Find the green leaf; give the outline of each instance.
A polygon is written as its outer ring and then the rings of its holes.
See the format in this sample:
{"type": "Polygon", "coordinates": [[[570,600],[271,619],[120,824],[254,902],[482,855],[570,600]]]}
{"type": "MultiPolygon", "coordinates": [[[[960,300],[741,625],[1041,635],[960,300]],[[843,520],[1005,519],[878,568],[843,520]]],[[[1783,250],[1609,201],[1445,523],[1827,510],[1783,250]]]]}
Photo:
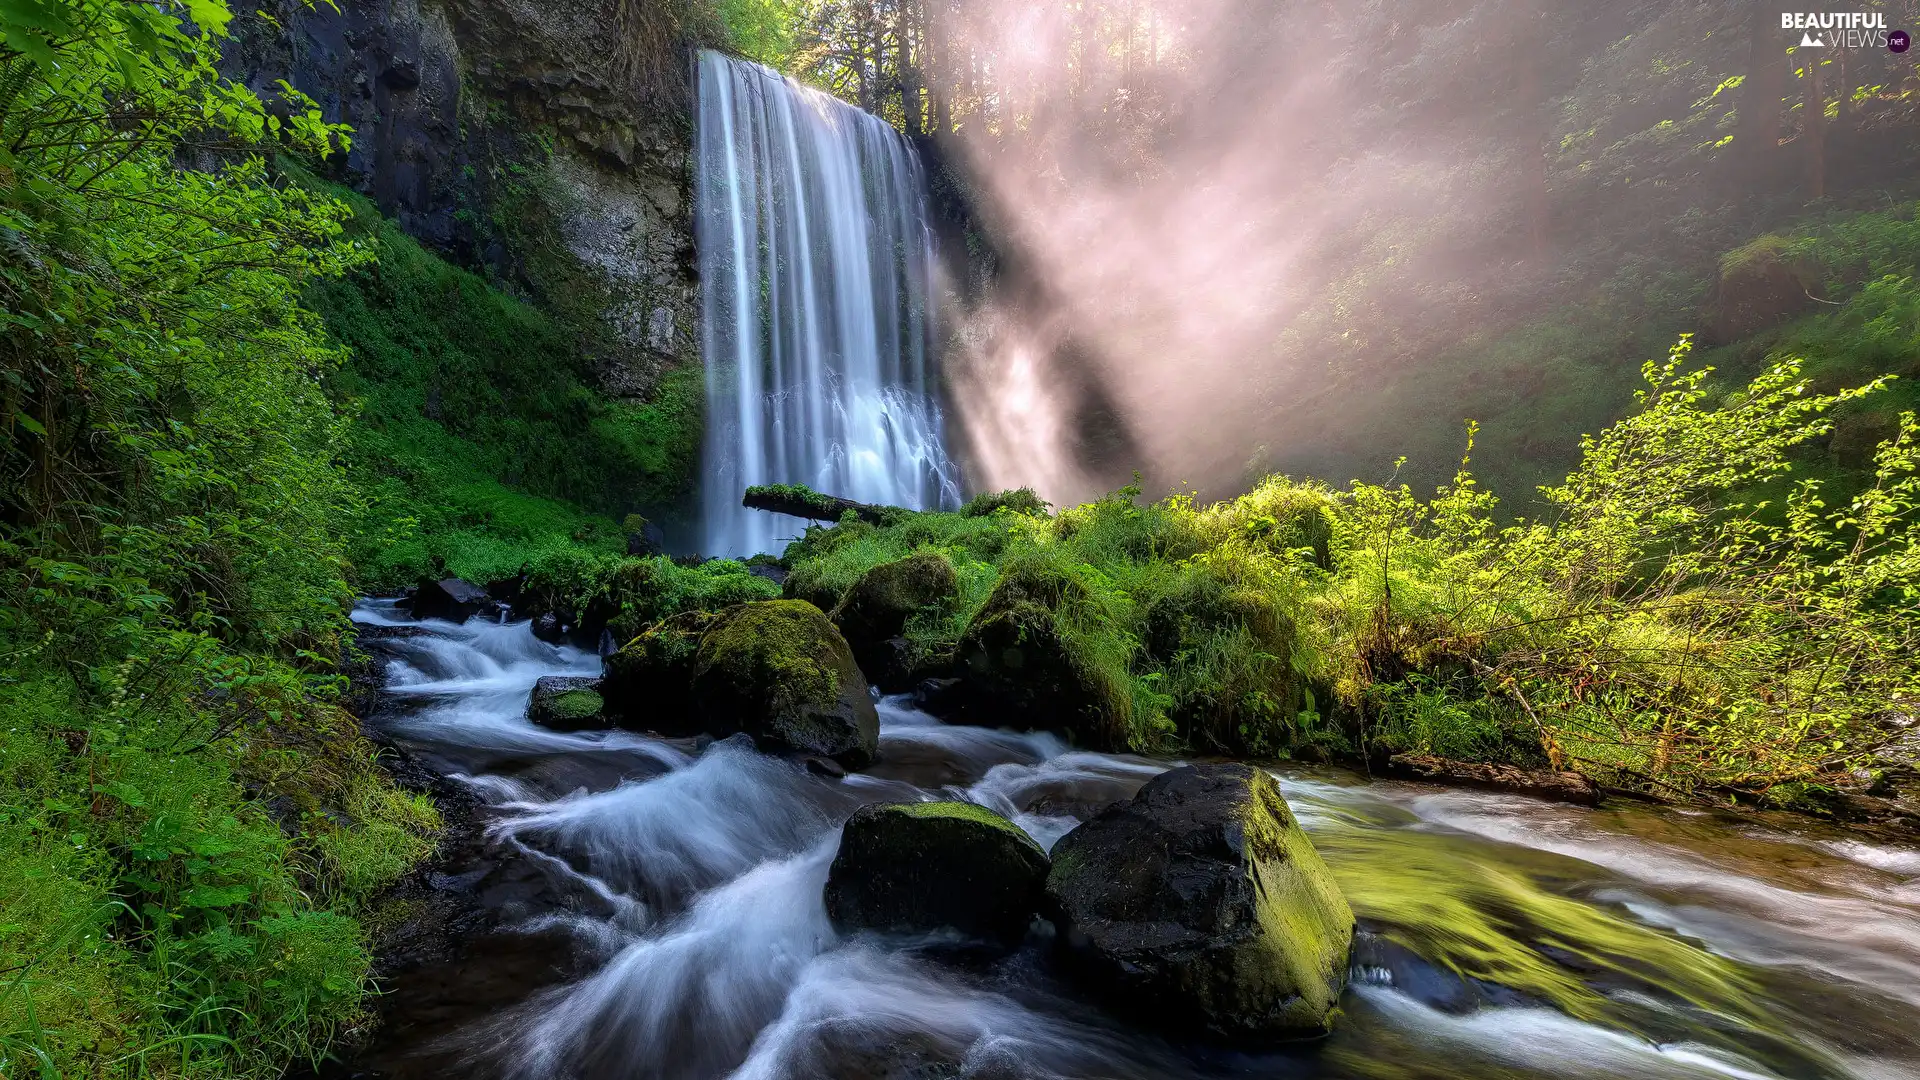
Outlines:
{"type": "Polygon", "coordinates": [[[181,896],[182,903],[191,908],[206,909],[215,909],[229,907],[245,902],[252,894],[252,889],[245,885],[221,887],[202,885],[196,885],[181,896]]]}

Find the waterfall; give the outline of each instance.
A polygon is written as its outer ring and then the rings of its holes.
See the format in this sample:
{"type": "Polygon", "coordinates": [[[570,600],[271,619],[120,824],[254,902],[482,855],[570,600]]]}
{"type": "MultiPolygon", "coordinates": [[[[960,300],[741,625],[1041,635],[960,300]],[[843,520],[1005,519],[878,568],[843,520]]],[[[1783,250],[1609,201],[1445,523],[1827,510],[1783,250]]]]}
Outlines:
{"type": "Polygon", "coordinates": [[[885,122],[765,68],[708,51],[699,55],[696,208],[708,417],[703,477],[704,553],[732,557],[774,550],[806,523],[740,507],[742,491],[753,484],[797,484],[860,501],[927,509],[958,505],[958,473],[945,454],[929,300],[932,251],[924,173],[909,143],[885,122]]]}

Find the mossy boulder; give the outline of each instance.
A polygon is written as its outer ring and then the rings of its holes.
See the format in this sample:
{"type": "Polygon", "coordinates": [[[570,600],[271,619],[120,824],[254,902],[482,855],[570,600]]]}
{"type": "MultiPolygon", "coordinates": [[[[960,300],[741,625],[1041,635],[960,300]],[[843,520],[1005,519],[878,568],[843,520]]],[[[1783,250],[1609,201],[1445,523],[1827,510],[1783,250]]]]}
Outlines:
{"type": "Polygon", "coordinates": [[[693,666],[690,690],[696,722],[716,738],[746,731],[764,748],[827,757],[854,769],[870,763],[878,747],[878,717],[867,685],[844,638],[820,609],[802,601],[778,600],[737,605],[715,616],[702,634],[693,666]]]}
{"type": "Polygon", "coordinates": [[[1332,876],[1295,820],[1272,777],[1258,769],[1236,764],[1180,767],[1153,779],[1129,802],[1115,804],[1063,837],[1055,846],[1046,890],[1062,921],[1062,942],[1072,969],[1121,1010],[1178,1033],[1238,1044],[1255,1044],[1324,1033],[1344,987],[1355,918],[1332,876]]]}
{"type": "Polygon", "coordinates": [[[1792,240],[1770,233],[1730,252],[1722,258],[1719,278],[1704,310],[1705,345],[1728,344],[1754,336],[1820,308],[1821,283],[1818,265],[1798,250],[1792,240]]]}
{"type": "Polygon", "coordinates": [[[965,801],[867,805],[857,810],[845,828],[838,853],[831,866],[824,896],[828,915],[842,931],[865,929],[896,933],[925,933],[951,928],[971,937],[1017,944],[1042,905],[1049,860],[1037,843],[1015,824],[991,810],[965,801]]]}
{"type": "Polygon", "coordinates": [[[573,731],[603,729],[609,726],[602,697],[598,690],[599,680],[585,677],[545,676],[536,682],[531,695],[527,715],[530,721],[540,726],[559,731],[573,731]]]}
{"type": "Polygon", "coordinates": [[[997,717],[996,723],[1056,731],[1068,736],[1081,746],[1106,752],[1127,750],[1122,693],[1075,652],[1061,610],[1079,586],[1071,582],[1049,579],[1045,574],[1007,571],[961,637],[956,652],[963,710],[977,717],[997,717]]]}
{"type": "Polygon", "coordinates": [[[874,567],[861,576],[833,608],[830,616],[847,640],[862,671],[884,691],[897,692],[909,688],[915,680],[900,641],[909,618],[920,610],[953,598],[958,592],[958,580],[950,562],[942,554],[924,553],[874,567]]]}
{"type": "Polygon", "coordinates": [[[701,643],[708,628],[717,620],[711,613],[697,611],[680,614],[655,624],[604,660],[604,674],[599,690],[613,719],[620,727],[675,736],[698,734],[705,730],[697,717],[692,688],[701,643]]]}

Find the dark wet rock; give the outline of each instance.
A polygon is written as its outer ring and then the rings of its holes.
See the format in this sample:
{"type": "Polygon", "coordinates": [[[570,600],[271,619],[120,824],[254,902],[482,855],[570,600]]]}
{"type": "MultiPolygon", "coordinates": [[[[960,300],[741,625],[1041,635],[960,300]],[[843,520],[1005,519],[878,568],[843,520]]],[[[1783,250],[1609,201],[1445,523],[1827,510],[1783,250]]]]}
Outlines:
{"type": "Polygon", "coordinates": [[[1386,772],[1401,778],[1520,794],[1588,806],[1597,806],[1602,796],[1600,788],[1584,774],[1568,770],[1532,770],[1497,764],[1463,762],[1426,755],[1398,754],[1388,759],[1386,772]]]}
{"type": "Polygon", "coordinates": [[[662,621],[607,658],[601,692],[620,727],[675,736],[705,733],[720,738],[743,732],[752,736],[769,752],[814,755],[857,769],[871,761],[878,745],[878,718],[867,686],[844,639],[819,609],[803,602],[782,600],[737,605],[717,614],[693,612],[662,621]]]}
{"type": "Polygon", "coordinates": [[[1120,689],[1106,684],[1096,672],[1074,655],[1058,613],[1076,584],[1016,569],[1005,575],[962,636],[956,651],[964,715],[989,723],[992,717],[1018,716],[1023,725],[1060,732],[1082,747],[1105,751],[1124,751],[1127,747],[1117,699],[1120,689]]]}
{"type": "Polygon", "coordinates": [[[817,756],[808,756],[802,759],[802,764],[811,774],[833,779],[844,778],[847,774],[846,769],[839,763],[831,759],[817,756]]]}
{"type": "Polygon", "coordinates": [[[559,731],[599,730],[610,726],[604,711],[604,700],[598,691],[599,679],[585,677],[546,676],[538,679],[532,691],[527,714],[529,720],[540,726],[559,731]]]}
{"type": "Polygon", "coordinates": [[[489,581],[486,586],[487,592],[491,598],[503,604],[510,605],[518,604],[525,590],[528,575],[523,571],[513,576],[489,581]]]}
{"type": "Polygon", "coordinates": [[[1295,821],[1274,780],[1262,770],[1238,764],[1179,767],[1149,781],[1131,801],[1114,805],[1063,837],[1055,846],[1047,891],[1061,918],[1064,948],[1071,968],[1119,1010],[1169,1030],[1232,1043],[1258,1043],[1325,1032],[1345,982],[1355,919],[1323,862],[1295,821]]]}
{"type": "Polygon", "coordinates": [[[605,673],[600,689],[608,711],[620,727],[638,731],[650,731],[671,736],[695,735],[704,730],[695,718],[692,687],[701,640],[716,618],[707,612],[688,612],[666,619],[643,632],[604,660],[605,673]]]}
{"type": "Polygon", "coordinates": [[[969,936],[1010,943],[1018,943],[1042,904],[1048,865],[1046,854],[1023,830],[995,812],[965,801],[867,805],[857,810],[847,824],[825,887],[827,915],[843,930],[865,929],[899,933],[922,933],[951,928],[969,936]]]}
{"type": "Polygon", "coordinates": [[[544,642],[557,645],[565,641],[565,626],[559,615],[548,611],[532,620],[530,629],[535,638],[544,642]]]}
{"type": "Polygon", "coordinates": [[[410,606],[413,616],[420,619],[443,619],[458,623],[483,612],[492,612],[498,609],[485,587],[457,578],[447,578],[437,581],[423,582],[413,595],[410,606]]]}
{"type": "Polygon", "coordinates": [[[908,619],[917,612],[952,598],[958,591],[958,581],[950,562],[940,554],[925,553],[873,567],[857,580],[832,609],[831,618],[847,640],[862,671],[885,692],[897,692],[911,687],[913,674],[907,665],[911,652],[902,637],[908,619]]]}
{"type": "Polygon", "coordinates": [[[932,677],[924,679],[915,687],[913,700],[917,707],[936,714],[950,710],[960,693],[962,680],[951,677],[932,677]]]}
{"type": "Polygon", "coordinates": [[[660,526],[637,516],[627,518],[626,553],[629,557],[652,557],[666,553],[666,536],[660,526]]]}
{"type": "Polygon", "coordinates": [[[716,737],[744,731],[769,748],[823,756],[857,769],[871,761],[878,746],[878,719],[869,689],[842,635],[819,609],[805,602],[780,600],[737,605],[717,615],[702,637],[694,664],[692,697],[699,724],[716,737]]]}
{"type": "Polygon", "coordinates": [[[789,577],[789,571],[784,567],[774,563],[758,563],[749,565],[749,573],[784,587],[789,577]]]}

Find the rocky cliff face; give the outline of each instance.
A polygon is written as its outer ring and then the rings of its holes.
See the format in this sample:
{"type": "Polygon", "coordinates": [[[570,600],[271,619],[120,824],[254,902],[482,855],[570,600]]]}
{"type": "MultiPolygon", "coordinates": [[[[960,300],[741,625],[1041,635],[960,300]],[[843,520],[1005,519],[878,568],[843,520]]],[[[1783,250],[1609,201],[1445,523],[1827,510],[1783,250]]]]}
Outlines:
{"type": "Polygon", "coordinates": [[[642,5],[630,0],[338,0],[338,7],[277,0],[266,14],[235,22],[239,40],[228,49],[229,74],[264,92],[282,78],[317,100],[329,121],[350,123],[356,132],[351,150],[329,163],[334,179],[368,195],[413,236],[561,316],[579,332],[608,395],[644,400],[666,368],[698,361],[697,304],[691,193],[690,53],[707,31],[675,18],[673,3],[642,5]]]}

